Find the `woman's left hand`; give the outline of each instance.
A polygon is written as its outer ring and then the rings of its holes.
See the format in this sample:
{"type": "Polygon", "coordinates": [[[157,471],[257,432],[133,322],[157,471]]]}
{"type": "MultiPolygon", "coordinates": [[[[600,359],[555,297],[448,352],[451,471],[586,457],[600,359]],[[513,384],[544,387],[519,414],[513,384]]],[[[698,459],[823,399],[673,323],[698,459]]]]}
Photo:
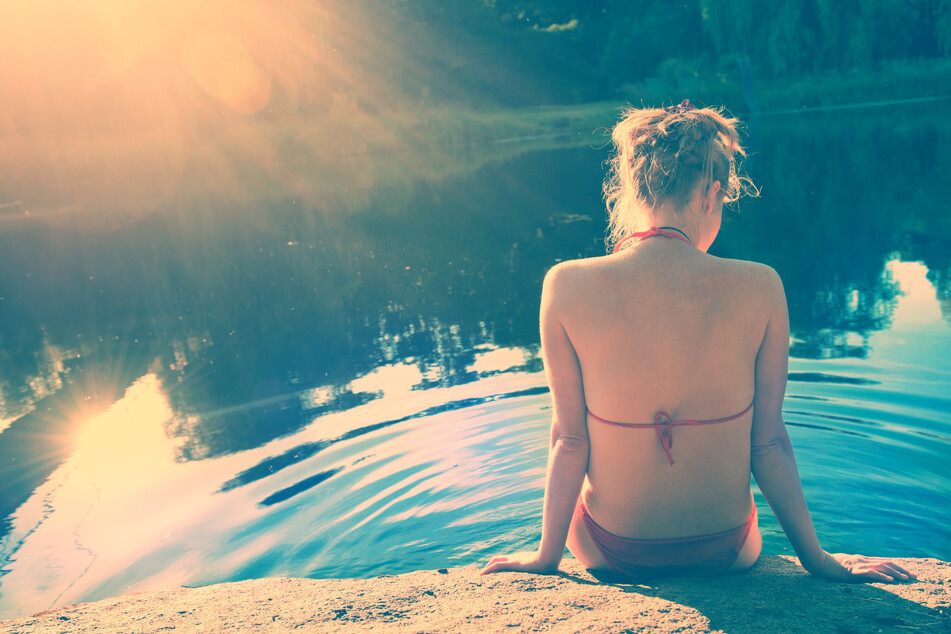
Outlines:
{"type": "Polygon", "coordinates": [[[492,558],[480,574],[483,575],[504,571],[511,571],[526,572],[540,574],[552,574],[558,571],[558,563],[554,564],[543,562],[538,551],[526,551],[507,556],[501,556],[492,558]]]}

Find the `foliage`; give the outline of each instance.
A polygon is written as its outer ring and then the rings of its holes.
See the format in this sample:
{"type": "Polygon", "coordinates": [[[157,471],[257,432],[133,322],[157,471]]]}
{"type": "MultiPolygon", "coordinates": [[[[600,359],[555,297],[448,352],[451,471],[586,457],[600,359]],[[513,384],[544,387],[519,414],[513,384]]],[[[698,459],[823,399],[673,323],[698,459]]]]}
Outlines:
{"type": "MultiPolygon", "coordinates": [[[[801,76],[874,72],[895,62],[943,58],[951,54],[951,0],[782,0],[771,4],[747,0],[696,0],[682,4],[650,0],[634,3],[615,0],[579,1],[499,0],[392,0],[390,6],[399,28],[451,34],[445,41],[452,50],[441,55],[452,60],[457,76],[445,75],[431,91],[458,98],[463,81],[471,103],[485,101],[515,105],[588,101],[617,97],[623,86],[644,83],[669,86],[697,74],[714,76],[725,68],[731,82],[739,81],[736,58],[748,57],[756,80],[772,85],[801,76]],[[679,76],[669,77],[671,60],[681,67],[679,76]]],[[[439,57],[427,55],[437,65],[439,57]]]]}

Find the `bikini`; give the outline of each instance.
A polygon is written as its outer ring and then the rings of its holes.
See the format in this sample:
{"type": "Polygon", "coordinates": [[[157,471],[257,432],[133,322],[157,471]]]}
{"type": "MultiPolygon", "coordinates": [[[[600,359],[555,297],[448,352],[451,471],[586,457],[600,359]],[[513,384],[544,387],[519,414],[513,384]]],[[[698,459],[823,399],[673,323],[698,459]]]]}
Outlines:
{"type": "MultiPolygon", "coordinates": [[[[749,516],[742,524],[732,529],[716,533],[671,539],[632,539],[613,534],[595,522],[585,506],[581,503],[582,518],[589,533],[610,571],[627,579],[637,581],[664,576],[701,576],[714,575],[725,571],[735,562],[757,518],[757,507],[751,499],[752,508],[749,516]]],[[[748,413],[753,407],[752,402],[740,412],[724,418],[704,420],[672,420],[667,412],[658,410],[652,423],[623,423],[602,419],[588,409],[588,415],[597,422],[627,428],[653,428],[670,465],[675,464],[671,451],[673,440],[673,426],[694,426],[718,424],[738,419],[748,413]]],[[[674,228],[653,227],[647,231],[635,233],[618,243],[614,251],[630,239],[645,239],[657,236],[680,239],[692,244],[685,234],[674,228]]]]}
{"type": "Polygon", "coordinates": [[[757,509],[754,502],[749,517],[739,527],[716,533],[671,539],[632,539],[613,534],[596,523],[582,502],[582,517],[591,539],[601,553],[608,570],[626,580],[638,582],[658,577],[675,576],[713,576],[726,571],[736,560],[751,530],[757,520],[757,509]]]}

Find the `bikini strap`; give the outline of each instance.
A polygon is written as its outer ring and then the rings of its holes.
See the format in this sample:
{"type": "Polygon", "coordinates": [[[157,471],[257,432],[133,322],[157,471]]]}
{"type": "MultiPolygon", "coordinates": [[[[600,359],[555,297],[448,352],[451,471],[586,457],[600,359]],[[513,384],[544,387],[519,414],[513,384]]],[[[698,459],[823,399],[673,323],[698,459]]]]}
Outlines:
{"type": "Polygon", "coordinates": [[[691,425],[695,426],[715,424],[727,422],[740,418],[752,409],[754,402],[753,400],[745,409],[733,415],[717,419],[699,420],[684,420],[672,421],[669,414],[663,410],[656,412],[653,423],[623,423],[607,420],[599,417],[588,409],[588,414],[595,420],[605,424],[629,428],[653,428],[660,444],[671,466],[675,463],[671,451],[673,440],[672,430],[674,426],[691,425]]]}
{"type": "Polygon", "coordinates": [[[636,232],[624,238],[615,245],[612,253],[617,253],[621,246],[632,239],[641,240],[657,236],[680,239],[690,244],[692,244],[685,234],[674,228],[660,227],[655,226],[645,231],[636,232]]]}

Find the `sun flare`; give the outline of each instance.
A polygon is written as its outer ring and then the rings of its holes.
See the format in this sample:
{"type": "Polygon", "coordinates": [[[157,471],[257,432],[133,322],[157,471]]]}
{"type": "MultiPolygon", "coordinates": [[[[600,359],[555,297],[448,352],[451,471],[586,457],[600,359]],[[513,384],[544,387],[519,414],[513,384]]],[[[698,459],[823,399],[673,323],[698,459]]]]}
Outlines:
{"type": "Polygon", "coordinates": [[[0,111],[0,189],[8,199],[0,201],[22,215],[52,215],[64,211],[117,209],[148,212],[180,203],[187,192],[241,192],[249,165],[272,172],[263,178],[281,178],[274,167],[286,151],[287,137],[306,137],[299,124],[328,109],[344,94],[375,92],[352,51],[365,39],[359,32],[365,26],[356,12],[336,3],[282,2],[278,11],[273,4],[254,0],[191,2],[184,0],[102,0],[80,3],[63,0],[5,2],[0,28],[0,97],[4,106],[0,111]]]}
{"type": "Polygon", "coordinates": [[[126,394],[107,411],[87,422],[83,427],[72,459],[76,467],[89,481],[94,482],[101,495],[123,491],[137,481],[148,479],[151,474],[164,471],[176,464],[170,442],[165,432],[165,423],[173,416],[168,401],[161,389],[158,377],[150,374],[139,379],[127,390],[126,394]]]}

